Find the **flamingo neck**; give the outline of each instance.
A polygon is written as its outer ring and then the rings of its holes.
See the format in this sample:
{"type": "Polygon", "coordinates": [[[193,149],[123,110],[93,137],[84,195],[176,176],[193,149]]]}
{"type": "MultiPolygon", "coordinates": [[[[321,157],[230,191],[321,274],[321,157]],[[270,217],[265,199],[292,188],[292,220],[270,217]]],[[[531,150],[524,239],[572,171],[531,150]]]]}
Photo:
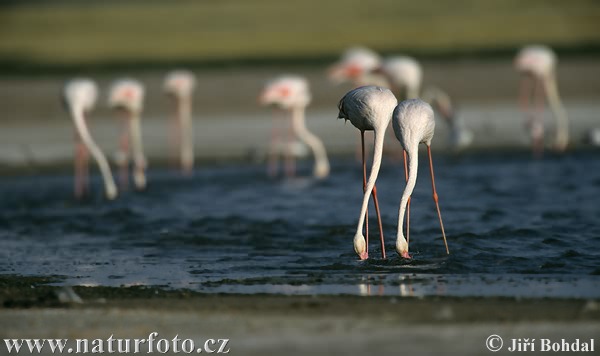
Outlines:
{"type": "Polygon", "coordinates": [[[294,132],[300,140],[309,146],[313,153],[315,158],[315,163],[313,173],[317,178],[325,178],[329,173],[330,167],[325,147],[320,139],[309,131],[306,127],[305,116],[305,109],[301,106],[296,108],[292,109],[292,125],[294,132]]]}
{"type": "MultiPolygon", "coordinates": [[[[416,183],[418,167],[418,144],[406,149],[408,162],[408,180],[404,189],[399,208],[398,222],[397,239],[397,244],[396,242],[397,249],[401,244],[406,244],[406,240],[403,232],[404,218],[409,198],[412,194],[416,183]]],[[[397,251],[400,253],[403,251],[397,251]]]]}
{"type": "Polygon", "coordinates": [[[543,81],[545,90],[549,104],[556,118],[556,145],[558,149],[563,150],[568,145],[569,135],[568,118],[560,97],[554,74],[550,75],[543,81]]]}
{"type": "Polygon", "coordinates": [[[138,189],[144,189],[146,185],[145,169],[147,165],[142,142],[141,121],[139,113],[132,113],[129,122],[129,128],[132,145],[132,149],[134,165],[134,183],[138,189]]]}
{"type": "Polygon", "coordinates": [[[382,157],[384,139],[385,137],[385,130],[379,133],[378,134],[378,130],[374,130],[374,155],[373,162],[370,174],[367,183],[363,198],[359,220],[357,228],[357,235],[362,233],[364,223],[370,195],[371,195],[374,186],[380,169],[382,157]]]}
{"type": "Polygon", "coordinates": [[[110,167],[104,155],[92,138],[90,134],[85,121],[85,117],[83,109],[76,108],[72,108],[71,113],[80,139],[93,156],[97,163],[101,172],[105,188],[105,192],[108,199],[114,199],[117,195],[117,190],[110,167]]]}

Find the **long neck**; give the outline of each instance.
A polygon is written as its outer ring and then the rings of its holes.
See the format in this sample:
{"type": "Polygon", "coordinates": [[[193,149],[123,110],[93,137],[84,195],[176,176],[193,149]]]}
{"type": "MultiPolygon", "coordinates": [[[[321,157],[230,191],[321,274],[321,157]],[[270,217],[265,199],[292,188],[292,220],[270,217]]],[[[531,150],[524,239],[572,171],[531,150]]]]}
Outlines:
{"type": "Polygon", "coordinates": [[[363,198],[363,200],[357,228],[357,234],[362,232],[364,222],[370,195],[371,195],[374,186],[380,169],[382,157],[383,146],[385,135],[385,129],[381,133],[376,130],[374,132],[374,155],[373,162],[370,174],[367,183],[363,198]]]}
{"type": "Polygon", "coordinates": [[[132,144],[132,150],[135,169],[134,170],[134,183],[138,189],[144,189],[146,184],[145,170],[146,168],[146,160],[144,154],[142,142],[141,121],[138,113],[133,113],[130,118],[129,122],[130,128],[130,132],[132,144]]]}
{"type": "Polygon", "coordinates": [[[560,97],[554,75],[550,75],[544,82],[545,91],[551,108],[556,118],[556,144],[558,149],[563,149],[568,145],[569,135],[568,118],[560,97]]]}
{"type": "Polygon", "coordinates": [[[418,145],[411,148],[407,147],[408,165],[408,173],[409,171],[408,179],[401,200],[399,208],[398,222],[398,226],[397,239],[401,240],[405,239],[403,232],[404,218],[407,205],[409,197],[411,196],[415,186],[417,177],[418,165],[418,145]]]}
{"type": "Polygon", "coordinates": [[[180,127],[180,137],[181,141],[180,152],[180,157],[182,166],[186,171],[190,171],[193,167],[194,161],[193,134],[192,119],[192,101],[190,97],[186,96],[180,98],[178,102],[178,111],[177,113],[179,117],[180,127]]]}
{"type": "Polygon", "coordinates": [[[97,162],[102,176],[105,188],[105,193],[108,199],[114,199],[117,195],[117,190],[110,167],[104,155],[92,138],[86,124],[83,110],[72,107],[71,111],[77,131],[82,141],[97,162]]]}
{"type": "Polygon", "coordinates": [[[327,156],[326,150],[321,140],[309,131],[306,127],[304,113],[305,111],[303,107],[299,107],[292,110],[292,121],[293,129],[298,138],[310,147],[313,152],[315,158],[315,162],[313,174],[318,178],[326,177],[329,174],[330,168],[329,162],[327,156]]]}

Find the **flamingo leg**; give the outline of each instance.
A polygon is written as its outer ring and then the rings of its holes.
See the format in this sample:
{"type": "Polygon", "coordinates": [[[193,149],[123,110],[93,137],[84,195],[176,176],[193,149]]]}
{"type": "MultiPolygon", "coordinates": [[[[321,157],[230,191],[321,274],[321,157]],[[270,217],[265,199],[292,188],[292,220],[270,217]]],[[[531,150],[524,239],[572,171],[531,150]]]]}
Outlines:
{"type": "Polygon", "coordinates": [[[377,196],[377,193],[376,186],[374,186],[372,191],[372,195],[374,200],[375,208],[377,216],[380,235],[382,259],[386,259],[384,240],[383,229],[382,224],[379,207],[377,196]]]}
{"type": "MultiPolygon", "coordinates": [[[[365,146],[364,131],[361,130],[361,153],[362,157],[363,175],[363,193],[367,192],[366,191],[367,178],[366,177],[366,167],[365,150],[365,146]]],[[[366,249],[366,253],[368,257],[369,238],[369,234],[368,211],[368,207],[365,214],[365,233],[366,249]]]]}
{"type": "MultiPolygon", "coordinates": [[[[406,238],[408,245],[410,242],[410,207],[411,199],[410,195],[407,202],[406,219],[406,238]]],[[[404,163],[405,179],[407,183],[408,181],[408,163],[406,150],[403,150],[404,163]]]]}
{"type": "Polygon", "coordinates": [[[275,110],[273,113],[272,125],[268,158],[268,162],[267,173],[269,177],[273,178],[277,176],[278,170],[279,155],[278,150],[280,146],[279,121],[275,110]]]}
{"type": "Polygon", "coordinates": [[[519,94],[519,104],[523,112],[527,113],[529,109],[529,102],[531,94],[532,88],[532,79],[528,76],[524,76],[521,80],[519,94]]]}
{"type": "Polygon", "coordinates": [[[121,189],[125,191],[128,189],[129,177],[129,130],[128,125],[125,124],[120,140],[120,147],[119,168],[120,172],[119,176],[121,189]]]}
{"type": "Polygon", "coordinates": [[[171,122],[172,128],[171,126],[172,134],[172,165],[177,168],[179,162],[181,161],[180,156],[182,142],[181,137],[181,118],[178,109],[171,122]]]}
{"type": "Polygon", "coordinates": [[[433,197],[434,203],[435,201],[437,211],[442,232],[444,242],[446,249],[447,254],[449,254],[449,250],[447,242],[443,224],[440,210],[439,205],[437,191],[436,193],[434,174],[432,161],[431,150],[430,146],[428,144],[427,148],[429,160],[429,164],[432,184],[433,197]]]}
{"type": "Polygon", "coordinates": [[[295,159],[293,149],[294,137],[295,139],[292,122],[290,118],[289,123],[288,136],[287,141],[286,150],[285,165],[286,175],[289,179],[295,175],[295,159]]]}
{"type": "Polygon", "coordinates": [[[532,117],[531,127],[531,131],[534,148],[534,154],[536,157],[540,157],[543,155],[544,143],[544,122],[543,118],[544,102],[544,95],[543,88],[542,84],[540,80],[535,80],[534,87],[534,94],[535,104],[534,113],[532,117]]]}

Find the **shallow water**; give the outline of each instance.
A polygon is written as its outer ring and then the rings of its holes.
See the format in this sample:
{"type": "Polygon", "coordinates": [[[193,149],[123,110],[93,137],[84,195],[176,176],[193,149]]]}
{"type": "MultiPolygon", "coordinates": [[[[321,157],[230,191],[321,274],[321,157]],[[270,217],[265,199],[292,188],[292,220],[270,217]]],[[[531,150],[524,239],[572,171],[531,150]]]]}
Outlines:
{"type": "MultiPolygon", "coordinates": [[[[0,180],[0,273],[21,276],[57,276],[58,284],[118,286],[145,285],[185,288],[210,293],[348,294],[558,297],[600,298],[600,162],[597,151],[532,160],[529,154],[473,155],[459,158],[434,156],[437,187],[451,254],[446,256],[433,202],[425,157],[421,157],[419,176],[411,207],[411,261],[399,258],[394,250],[398,206],[403,186],[403,171],[399,162],[385,161],[378,182],[388,259],[381,260],[374,211],[371,207],[371,259],[360,262],[354,252],[352,242],[362,198],[361,167],[352,160],[334,160],[330,179],[319,181],[307,178],[273,180],[266,177],[264,166],[235,164],[198,169],[190,180],[169,171],[150,171],[148,191],[141,193],[127,192],[114,202],[104,201],[98,181],[94,181],[93,196],[80,203],[71,198],[72,177],[57,175],[4,178],[0,180]]],[[[310,173],[310,161],[299,165],[300,174],[310,173]]]]}

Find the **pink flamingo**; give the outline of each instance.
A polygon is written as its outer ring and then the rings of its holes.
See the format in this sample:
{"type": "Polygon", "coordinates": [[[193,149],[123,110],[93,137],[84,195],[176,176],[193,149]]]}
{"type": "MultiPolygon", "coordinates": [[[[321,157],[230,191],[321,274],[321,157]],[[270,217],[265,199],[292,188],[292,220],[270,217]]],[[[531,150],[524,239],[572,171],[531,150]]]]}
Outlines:
{"type": "Polygon", "coordinates": [[[431,152],[431,143],[434,133],[435,123],[433,110],[430,105],[419,99],[410,99],[401,102],[394,110],[392,118],[392,124],[396,137],[403,148],[405,154],[404,157],[408,157],[408,164],[405,163],[405,170],[408,169],[405,173],[408,177],[405,189],[402,195],[399,211],[396,247],[397,252],[403,257],[410,258],[408,253],[409,231],[409,215],[407,211],[410,204],[410,199],[416,183],[418,164],[418,147],[420,143],[426,143],[429,160],[429,165],[432,183],[433,199],[435,203],[446,251],[449,255],[449,252],[439,206],[438,196],[436,191],[431,152]],[[407,212],[407,237],[405,238],[403,232],[404,213],[407,212]]]}
{"type": "MultiPolygon", "coordinates": [[[[292,75],[285,75],[268,82],[259,97],[259,102],[263,105],[270,105],[278,107],[291,113],[291,120],[292,134],[296,136],[311,149],[315,158],[315,162],[313,170],[313,175],[317,178],[323,178],[329,175],[330,167],[325,148],[321,140],[307,129],[305,119],[305,110],[311,100],[310,92],[307,80],[301,77],[292,75]]],[[[274,122],[271,145],[269,171],[272,176],[276,170],[276,164],[274,150],[274,146],[277,141],[276,126],[274,122]]]]}
{"type": "Polygon", "coordinates": [[[345,95],[338,104],[339,111],[338,118],[348,120],[361,132],[361,136],[363,175],[363,189],[364,195],[356,233],[354,237],[354,248],[361,260],[368,259],[368,208],[369,196],[373,196],[379,226],[382,258],[385,258],[385,251],[383,231],[378,203],[376,186],[375,185],[381,164],[385,134],[397,102],[396,98],[390,90],[382,87],[374,86],[364,86],[352,90],[345,95]],[[374,131],[374,153],[372,166],[368,181],[366,177],[366,167],[364,143],[364,131],[374,131]],[[366,219],[365,233],[366,239],[363,235],[363,225],[366,219]]]}
{"type": "MultiPolygon", "coordinates": [[[[540,45],[532,45],[525,47],[518,52],[514,62],[516,69],[524,75],[521,82],[520,97],[520,102],[524,111],[528,112],[531,96],[535,97],[537,104],[537,111],[541,112],[543,109],[544,92],[554,114],[556,121],[556,125],[555,148],[559,151],[564,151],[568,145],[569,137],[568,117],[560,98],[556,81],[556,67],[557,59],[555,54],[550,48],[540,45]]],[[[538,155],[543,152],[544,130],[543,118],[539,115],[531,114],[528,124],[530,128],[530,132],[534,154],[538,155]]]]}
{"type": "Polygon", "coordinates": [[[346,82],[350,82],[354,87],[358,87],[368,85],[376,85],[384,87],[388,87],[389,85],[386,79],[377,72],[381,67],[381,59],[379,55],[370,49],[362,47],[352,47],[345,51],[340,60],[328,68],[328,78],[337,85],[346,82]]]}
{"type": "Polygon", "coordinates": [[[171,126],[170,141],[173,150],[173,146],[178,146],[181,169],[184,175],[192,175],[194,164],[194,143],[192,121],[192,96],[196,83],[196,79],[192,72],[185,70],[176,70],[171,72],[166,76],[164,84],[164,89],[168,96],[172,98],[175,104],[173,118],[171,126]]]}
{"type": "Polygon", "coordinates": [[[75,185],[74,190],[76,198],[81,198],[84,194],[88,184],[88,156],[90,152],[98,164],[103,179],[106,197],[111,200],[117,197],[117,189],[113,179],[110,167],[104,155],[101,150],[94,141],[89,131],[86,121],[87,116],[95,105],[98,95],[97,85],[91,80],[84,78],[78,78],[70,81],[66,84],[63,90],[63,101],[75,124],[75,185]]]}
{"type": "Polygon", "coordinates": [[[146,185],[146,180],[145,171],[147,166],[147,162],[143,151],[141,125],[141,113],[143,108],[144,88],[142,84],[135,80],[131,79],[123,79],[115,82],[110,89],[108,103],[110,107],[120,112],[124,118],[124,128],[120,142],[120,150],[117,157],[117,162],[120,167],[120,183],[123,189],[127,187],[129,178],[128,177],[130,151],[133,152],[134,171],[133,175],[135,187],[139,190],[143,190],[146,185]],[[130,139],[132,144],[130,149],[130,139]]]}

